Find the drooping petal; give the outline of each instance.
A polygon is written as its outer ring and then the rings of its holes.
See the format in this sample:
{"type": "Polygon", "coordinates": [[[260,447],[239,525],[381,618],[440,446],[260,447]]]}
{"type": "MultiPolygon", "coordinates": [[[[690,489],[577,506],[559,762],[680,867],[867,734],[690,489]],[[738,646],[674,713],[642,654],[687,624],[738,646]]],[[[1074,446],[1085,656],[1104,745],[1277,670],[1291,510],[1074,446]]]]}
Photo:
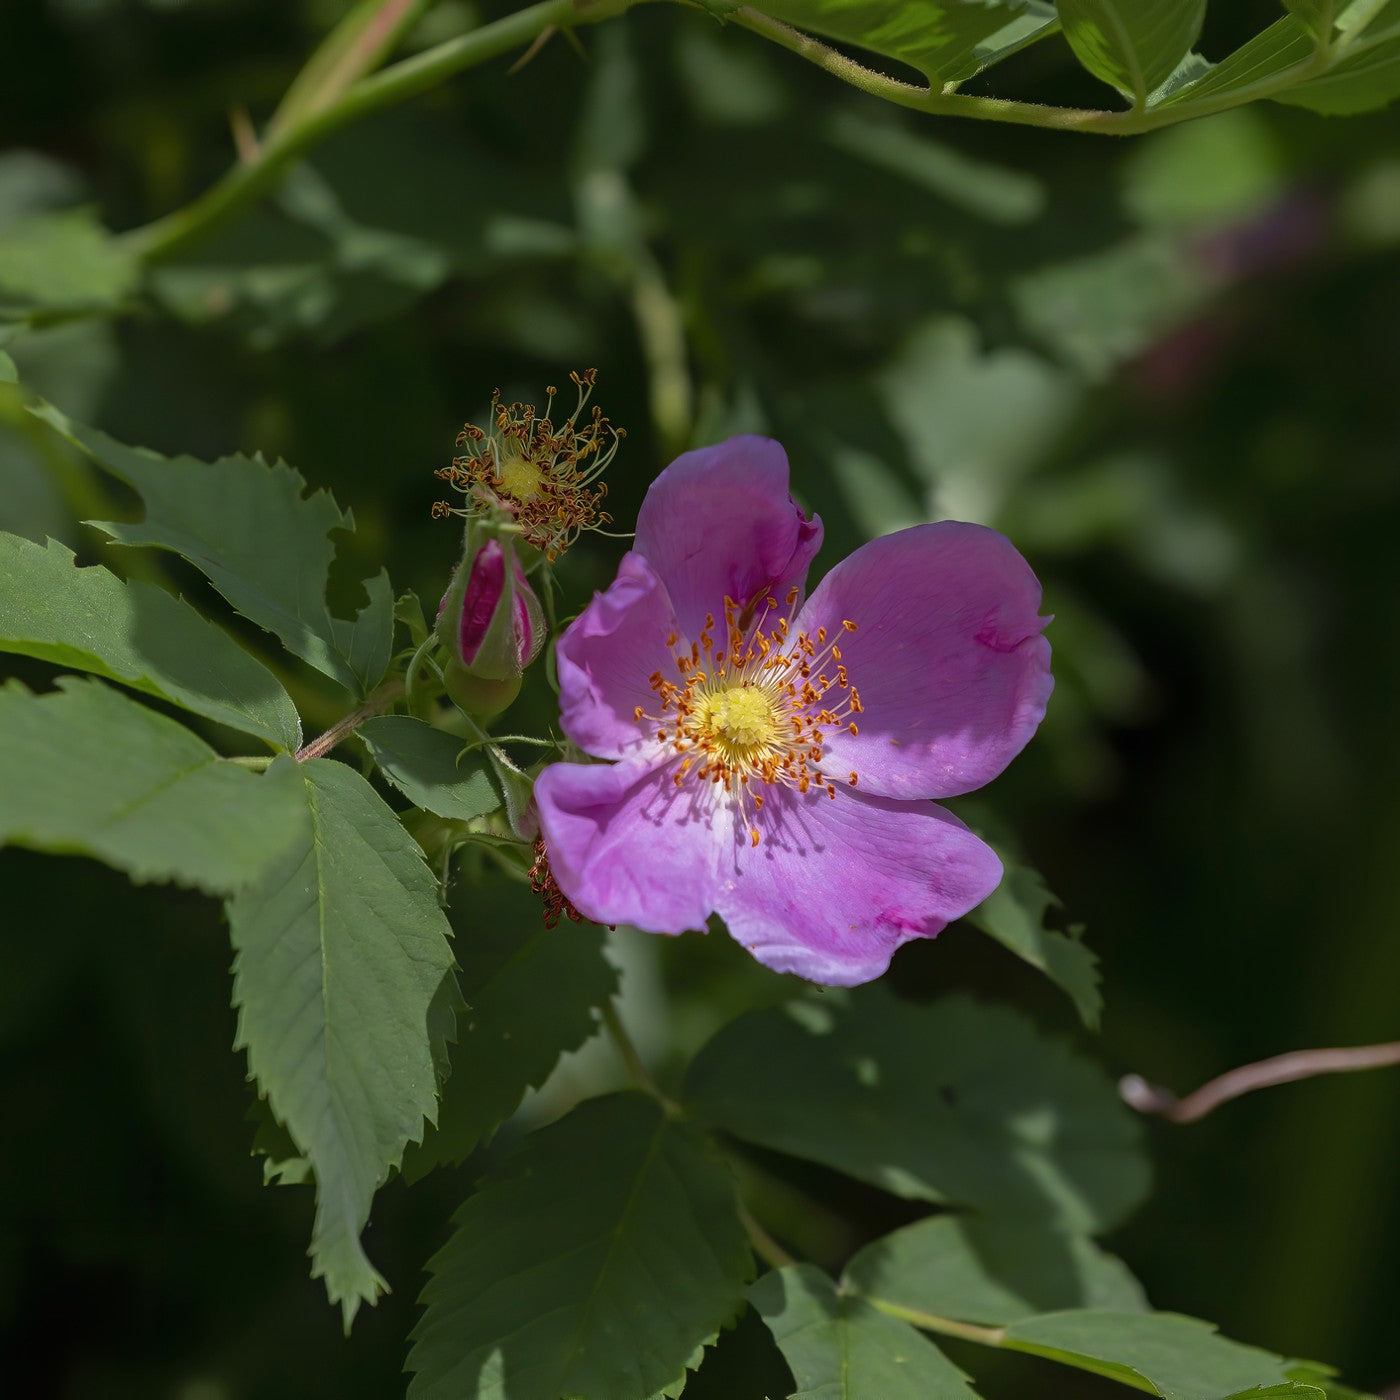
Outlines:
{"type": "Polygon", "coordinates": [[[676,934],[691,929],[703,930],[714,905],[720,855],[725,843],[715,827],[729,822],[717,813],[711,790],[676,789],[667,766],[635,762],[610,765],[553,764],[536,779],[535,797],[550,864],[559,887],[581,913],[598,923],[627,923],[652,933],[676,934]]]}
{"type": "Polygon", "coordinates": [[[636,707],[655,714],[658,700],[647,679],[659,669],[670,681],[675,679],[673,655],[666,641],[678,624],[665,589],[650,565],[639,555],[630,551],[621,562],[616,581],[594,599],[558,641],[557,654],[562,728],[578,747],[599,757],[618,758],[637,750],[655,729],[645,730],[635,716],[636,707]]]}
{"type": "Polygon", "coordinates": [[[862,703],[857,736],[840,727],[827,738],[823,769],[838,779],[855,770],[861,790],[898,798],[943,798],[971,791],[993,779],[1025,745],[1043,717],[1052,686],[1049,643],[1041,636],[1041,587],[1029,567],[1005,536],[984,527],[952,521],[914,527],[872,541],[833,568],[812,594],[794,626],[813,638],[820,626],[836,641],[862,703]],[[854,634],[841,630],[846,619],[858,623],[854,634]]]}
{"type": "Polygon", "coordinates": [[[815,787],[805,797],[788,788],[769,788],[761,816],[762,838],[758,847],[731,846],[722,864],[717,908],[734,938],[766,966],[825,985],[846,986],[867,982],[883,974],[896,948],[910,939],[931,936],[985,899],[999,884],[1003,868],[995,854],[954,816],[930,802],[906,803],[841,789],[834,800],[815,787]]]}
{"type": "Polygon", "coordinates": [[[806,518],[788,493],[789,472],[786,454],[777,442],[757,436],[739,436],[712,447],[685,453],[670,464],[652,484],[638,515],[635,549],[651,562],[666,585],[685,636],[697,640],[708,613],[721,620],[726,596],[743,606],[769,592],[780,606],[791,586],[803,590],[808,566],[820,546],[823,531],[819,517],[806,518]]]}

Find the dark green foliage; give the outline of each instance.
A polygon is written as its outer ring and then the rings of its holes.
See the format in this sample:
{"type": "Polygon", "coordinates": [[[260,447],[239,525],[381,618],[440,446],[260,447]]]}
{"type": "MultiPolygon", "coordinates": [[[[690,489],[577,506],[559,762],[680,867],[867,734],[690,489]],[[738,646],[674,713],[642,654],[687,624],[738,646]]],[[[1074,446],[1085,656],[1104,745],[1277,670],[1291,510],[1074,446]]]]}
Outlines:
{"type": "Polygon", "coordinates": [[[960,1204],[1019,1220],[1055,1222],[1071,1229],[1101,1230],[1119,1221],[1141,1200],[1149,1180],[1138,1128],[1101,1071],[1009,1010],[953,996],[926,1008],[900,1002],[880,987],[856,990],[845,1007],[807,1001],[744,1017],[719,1034],[697,1057],[687,1077],[687,1100],[700,1119],[754,1143],[827,1165],[905,1197],[960,1204]]]}
{"type": "Polygon", "coordinates": [[[861,1298],[840,1294],[823,1272],[812,1265],[793,1265],[767,1274],[750,1289],[750,1298],[774,1335],[798,1382],[793,1400],[947,1400],[975,1400],[967,1378],[929,1340],[908,1323],[878,1311],[861,1298]]]}
{"type": "Polygon", "coordinates": [[[739,1311],[751,1264],[727,1169],[703,1138],[640,1095],[624,1094],[585,1103],[564,1119],[527,1139],[501,1170],[456,1212],[453,1237],[433,1259],[410,1359],[412,1400],[553,1400],[564,1394],[586,1395],[592,1400],[626,1400],[679,1393],[688,1368],[699,1363],[703,1349],[739,1311]]]}
{"type": "Polygon", "coordinates": [[[562,1053],[575,1049],[597,1031],[594,1009],[614,994],[618,975],[603,955],[604,932],[595,925],[566,923],[552,930],[543,926],[540,902],[521,885],[505,886],[500,880],[482,881],[459,895],[457,954],[462,966],[460,981],[466,1008],[458,1017],[457,1042],[452,1052],[452,1075],[445,1086],[436,1126],[429,1129],[421,1145],[410,1145],[402,1169],[410,1182],[440,1163],[459,1163],[516,1110],[526,1089],[542,1084],[562,1053]]]}

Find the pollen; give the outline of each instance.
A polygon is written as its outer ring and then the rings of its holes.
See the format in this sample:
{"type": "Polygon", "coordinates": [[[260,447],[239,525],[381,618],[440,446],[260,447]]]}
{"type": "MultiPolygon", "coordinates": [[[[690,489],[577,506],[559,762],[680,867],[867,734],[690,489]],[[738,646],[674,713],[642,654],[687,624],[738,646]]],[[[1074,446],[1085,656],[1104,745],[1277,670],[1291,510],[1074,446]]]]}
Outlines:
{"type": "Polygon", "coordinates": [[[499,390],[492,394],[489,429],[466,424],[456,442],[465,452],[435,474],[466,498],[462,506],[438,501],[431,510],[435,519],[449,515],[474,516],[494,507],[513,519],[522,539],[553,561],[585,531],[605,528],[613,519],[602,507],[608,490],[602,476],[626,431],[613,425],[596,405],[584,414],[597,377],[596,369],[570,375],[578,393],[574,410],[557,427],[553,417],[554,386],[547,388],[543,415],[533,403],[503,403],[499,390]]]}
{"type": "MultiPolygon", "coordinates": [[[[675,788],[715,786],[733,803],[755,848],[761,842],[764,789],[779,784],[804,795],[814,790],[834,799],[837,788],[822,768],[827,737],[843,729],[857,732],[849,717],[862,709],[858,692],[823,627],[810,634],[792,628],[785,615],[768,622],[776,603],[765,595],[744,605],[726,598],[722,630],[710,615],[698,641],[686,647],[674,633],[668,639],[679,684],[655,670],[648,681],[659,702],[656,713],[635,713],[638,719],[656,724],[655,739],[684,758],[671,778],[675,788]]],[[[852,771],[836,779],[854,788],[859,776],[852,771]]],[[[855,623],[843,622],[844,631],[855,631],[855,623]]]]}

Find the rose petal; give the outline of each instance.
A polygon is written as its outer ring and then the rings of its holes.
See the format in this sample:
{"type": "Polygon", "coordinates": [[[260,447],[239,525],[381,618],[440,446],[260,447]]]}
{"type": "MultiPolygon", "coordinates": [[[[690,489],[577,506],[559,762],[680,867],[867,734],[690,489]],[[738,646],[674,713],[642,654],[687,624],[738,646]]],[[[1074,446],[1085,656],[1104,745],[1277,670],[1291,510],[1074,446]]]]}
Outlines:
{"type": "Polygon", "coordinates": [[[726,596],[743,606],[768,591],[781,606],[791,586],[803,590],[807,569],[822,540],[820,518],[805,518],[788,493],[789,472],[786,454],[777,442],[757,436],[738,436],[713,447],[689,452],[675,459],[652,484],[638,515],[635,549],[649,560],[666,585],[685,637],[697,641],[708,613],[721,620],[726,596]]]}
{"type": "Polygon", "coordinates": [[[669,680],[677,679],[667,638],[678,624],[665,589],[648,562],[636,553],[626,554],[613,584],[594,599],[558,641],[557,654],[562,728],[578,747],[599,757],[618,758],[636,751],[652,734],[634,717],[637,706],[654,715],[660,702],[647,679],[660,668],[669,680]]]}
{"type": "Polygon", "coordinates": [[[836,642],[863,705],[854,737],[843,726],[827,736],[823,769],[838,779],[857,771],[861,790],[898,798],[948,797],[976,789],[994,778],[1025,745],[1042,719],[1052,687],[1049,644],[1039,633],[1049,619],[1039,617],[1041,587],[1026,562],[1004,536],[978,525],[944,522],[910,528],[868,543],[832,569],[815,590],[793,626],[813,638],[821,625],[836,642]],[[842,632],[845,618],[858,623],[856,633],[842,632]]]}
{"type": "Polygon", "coordinates": [[[714,904],[720,854],[726,839],[717,834],[715,804],[710,789],[677,790],[670,778],[670,767],[636,762],[611,765],[554,764],[544,770],[535,783],[535,797],[552,872],[561,890],[586,917],[605,924],[628,923],[649,932],[675,934],[691,929],[703,930],[714,904]]]}
{"type": "Polygon", "coordinates": [[[757,848],[742,846],[722,866],[717,908],[733,937],[768,967],[826,985],[853,986],[881,976],[896,948],[910,939],[932,936],[986,898],[999,883],[1003,869],[995,853],[953,816],[933,803],[902,803],[846,789],[832,799],[816,788],[802,797],[790,788],[768,788],[759,823],[763,836],[757,848]]]}

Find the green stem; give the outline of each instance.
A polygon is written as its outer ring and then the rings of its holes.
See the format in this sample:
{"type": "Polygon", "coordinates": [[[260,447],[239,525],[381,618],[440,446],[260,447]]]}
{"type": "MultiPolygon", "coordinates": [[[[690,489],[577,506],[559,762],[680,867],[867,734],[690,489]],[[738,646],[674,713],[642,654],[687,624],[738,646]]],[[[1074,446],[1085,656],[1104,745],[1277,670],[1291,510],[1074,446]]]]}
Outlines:
{"type": "Polygon", "coordinates": [[[333,725],[317,738],[309,742],[296,752],[295,757],[298,763],[323,756],[349,735],[367,719],[385,710],[404,694],[405,686],[403,680],[390,680],[380,687],[361,705],[333,725]]]}
{"type": "Polygon", "coordinates": [[[232,756],[226,758],[226,761],[255,772],[263,772],[274,762],[274,756],[232,756]]]}
{"type": "Polygon", "coordinates": [[[1141,133],[1237,107],[1288,88],[1326,67],[1329,51],[1323,42],[1309,58],[1269,77],[1212,98],[1143,110],[1114,111],[1057,107],[975,95],[907,83],[866,68],[830,46],[747,5],[729,14],[726,18],[782,46],[852,86],[894,104],[922,112],[1047,129],[1127,136],[1141,133]]]}
{"type": "Polygon", "coordinates": [[[256,161],[235,166],[217,184],[183,208],[122,236],[132,253],[148,263],[168,257],[209,234],[274,187],[288,165],[308,149],[367,114],[430,90],[451,76],[533,41],[543,30],[599,21],[625,11],[635,0],[544,0],[534,5],[399,62],[354,84],[330,107],[306,112],[296,123],[278,132],[261,150],[256,161]]]}
{"type": "Polygon", "coordinates": [[[923,1330],[992,1347],[1005,1346],[1005,1330],[972,1324],[910,1308],[881,1299],[862,1294],[861,1297],[873,1307],[889,1316],[905,1321],[923,1330]]]}
{"type": "Polygon", "coordinates": [[[771,1267],[781,1269],[797,1262],[757,1220],[741,1202],[738,1209],[741,1221],[756,1254],[771,1267]]]}
{"type": "Polygon", "coordinates": [[[679,1107],[660,1090],[646,1068],[617,1011],[611,998],[601,1004],[599,1010],[604,1027],[624,1064],[635,1086],[658,1102],[669,1116],[679,1116],[679,1107]]]}

